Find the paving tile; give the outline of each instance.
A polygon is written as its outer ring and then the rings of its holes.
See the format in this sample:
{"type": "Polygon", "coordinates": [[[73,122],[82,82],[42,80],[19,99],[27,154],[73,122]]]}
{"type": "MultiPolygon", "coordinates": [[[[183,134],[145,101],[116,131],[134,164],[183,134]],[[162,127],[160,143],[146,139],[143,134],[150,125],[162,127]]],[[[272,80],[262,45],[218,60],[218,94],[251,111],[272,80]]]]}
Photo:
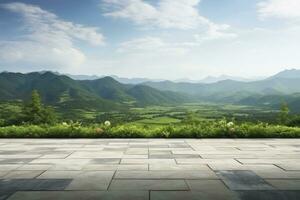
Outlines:
{"type": "Polygon", "coordinates": [[[285,170],[291,171],[295,170],[296,172],[296,170],[300,171],[300,163],[281,163],[276,165],[278,166],[285,170]]]}
{"type": "Polygon", "coordinates": [[[89,163],[91,159],[84,158],[70,159],[69,158],[65,159],[38,159],[40,158],[36,159],[30,162],[30,164],[71,164],[69,165],[74,164],[85,164],[89,163]]]}
{"type": "Polygon", "coordinates": [[[150,164],[161,163],[172,164],[176,164],[174,159],[122,159],[121,162],[121,164],[150,164]]]}
{"type": "Polygon", "coordinates": [[[76,170],[70,171],[72,170],[62,171],[48,171],[50,170],[46,171],[36,178],[39,179],[71,179],[75,178],[81,174],[86,173],[78,170],[76,170]]]}
{"type": "Polygon", "coordinates": [[[209,170],[188,171],[178,171],[172,170],[174,171],[117,171],[115,175],[116,180],[117,179],[215,179],[219,178],[215,175],[215,173],[209,170]]]}
{"type": "Polygon", "coordinates": [[[123,152],[99,152],[101,153],[97,152],[87,152],[81,151],[83,152],[75,152],[68,156],[68,158],[80,158],[84,159],[85,158],[122,158],[123,152]]]}
{"type": "Polygon", "coordinates": [[[151,191],[150,194],[150,199],[153,200],[184,200],[182,199],[191,200],[238,200],[237,196],[233,193],[225,194],[221,192],[217,191],[212,192],[210,191],[199,191],[195,192],[187,191],[151,191]]]}
{"type": "Polygon", "coordinates": [[[146,154],[147,155],[139,155],[129,154],[125,154],[121,157],[124,159],[128,158],[131,159],[147,159],[150,157],[146,154]]]}
{"type": "Polygon", "coordinates": [[[23,165],[16,169],[17,170],[32,170],[30,171],[37,170],[47,170],[52,167],[52,165],[40,164],[26,164],[24,165],[23,165]]]}
{"type": "Polygon", "coordinates": [[[120,160],[122,159],[114,158],[97,158],[95,159],[91,159],[89,163],[90,164],[116,164],[120,163],[120,160]]]}
{"type": "Polygon", "coordinates": [[[0,171],[4,171],[13,170],[18,168],[22,166],[21,164],[0,164],[0,171]]]}
{"type": "Polygon", "coordinates": [[[18,171],[12,171],[6,174],[3,178],[6,179],[31,179],[36,177],[43,173],[45,171],[41,171],[35,170],[36,171],[22,170],[24,171],[20,170],[16,170],[18,171]]]}
{"type": "Polygon", "coordinates": [[[24,190],[22,191],[29,190],[63,190],[70,184],[71,180],[71,179],[22,179],[11,179],[3,180],[4,179],[0,180],[0,185],[1,191],[17,191],[24,190]]]}
{"type": "Polygon", "coordinates": [[[43,159],[50,158],[54,158],[52,159],[57,158],[65,158],[69,156],[71,154],[47,154],[49,155],[44,155],[38,158],[45,158],[43,159]]]}
{"type": "MultiPolygon", "coordinates": [[[[205,152],[201,153],[203,154],[199,153],[199,156],[200,154],[201,158],[208,159],[225,159],[232,158],[230,159],[243,158],[257,158],[258,156],[254,154],[221,154],[217,152],[210,152],[214,154],[205,154],[205,152]]],[[[267,157],[271,157],[274,155],[271,155],[267,157]]]]}
{"type": "Polygon", "coordinates": [[[299,200],[300,198],[300,192],[298,191],[239,191],[238,193],[241,200],[254,200],[252,199],[259,200],[299,200]]]}
{"type": "Polygon", "coordinates": [[[1,191],[0,189],[0,200],[5,200],[11,195],[15,192],[13,191],[1,191]]]}
{"type": "Polygon", "coordinates": [[[128,148],[130,149],[126,150],[124,154],[131,155],[129,154],[140,155],[148,155],[148,150],[149,152],[148,148],[128,148]]]}
{"type": "Polygon", "coordinates": [[[168,149],[156,150],[150,150],[149,148],[149,154],[172,154],[172,150],[168,149]]]}
{"type": "Polygon", "coordinates": [[[28,158],[28,159],[32,158],[30,159],[38,158],[43,155],[37,154],[30,155],[24,154],[10,154],[8,155],[0,155],[0,158],[3,159],[23,159],[28,158]]]}
{"type": "Polygon", "coordinates": [[[10,172],[11,171],[0,171],[0,179],[10,172]]]}
{"type": "Polygon", "coordinates": [[[216,171],[220,171],[233,170],[245,170],[248,168],[243,165],[237,162],[234,162],[230,163],[211,163],[207,165],[212,169],[216,171]]]}
{"type": "Polygon", "coordinates": [[[300,192],[300,180],[286,179],[268,179],[270,180],[265,180],[277,189],[282,190],[299,190],[300,192]]]}
{"type": "Polygon", "coordinates": [[[9,199],[10,200],[51,200],[55,199],[62,200],[91,200],[95,199],[108,200],[149,200],[149,193],[146,191],[104,191],[71,191],[73,192],[67,191],[57,191],[53,192],[18,192],[12,195],[9,199]]]}
{"type": "Polygon", "coordinates": [[[169,147],[178,148],[190,148],[190,145],[189,145],[185,143],[181,144],[170,144],[169,147]]]}
{"type": "Polygon", "coordinates": [[[160,199],[236,199],[239,194],[239,200],[250,199],[299,199],[300,171],[299,167],[300,155],[299,139],[148,139],[35,139],[0,139],[0,190],[0,199],[11,195],[8,199],[111,199],[160,199]],[[3,186],[7,190],[2,190],[3,186]]]}
{"type": "Polygon", "coordinates": [[[200,170],[210,170],[208,166],[206,165],[199,164],[197,165],[186,165],[170,164],[150,164],[149,166],[149,170],[152,171],[152,170],[154,171],[158,170],[159,171],[164,170],[168,171],[169,170],[189,170],[193,171],[200,170]]]}
{"type": "Polygon", "coordinates": [[[88,172],[81,173],[76,176],[66,189],[67,190],[107,190],[112,178],[114,174],[114,172],[110,171],[86,171],[88,172]]]}
{"type": "Polygon", "coordinates": [[[270,158],[272,159],[261,158],[257,158],[255,159],[236,159],[240,162],[244,164],[274,164],[291,163],[299,163],[300,161],[300,159],[292,159],[294,158],[289,159],[281,158],[283,159],[270,158]]]}
{"type": "Polygon", "coordinates": [[[100,170],[107,171],[115,170],[124,171],[131,171],[131,170],[135,171],[137,170],[144,171],[148,170],[148,164],[140,164],[136,165],[130,164],[122,164],[124,165],[116,164],[95,164],[93,165],[86,165],[81,169],[84,171],[91,171],[89,170],[98,171],[102,171],[100,170]]]}
{"type": "Polygon", "coordinates": [[[217,174],[231,190],[273,190],[274,188],[261,178],[251,171],[245,171],[233,170],[231,171],[218,171],[217,174]]]}
{"type": "Polygon", "coordinates": [[[184,190],[189,190],[189,189],[184,180],[113,180],[109,188],[109,190],[136,190],[142,191],[147,190],[179,190],[177,191],[184,190]]]}
{"type": "Polygon", "coordinates": [[[265,169],[253,168],[251,170],[261,177],[265,179],[300,179],[300,171],[286,171],[279,168],[271,169],[265,169]]]}
{"type": "Polygon", "coordinates": [[[150,153],[149,158],[154,159],[167,159],[182,158],[200,158],[200,156],[199,155],[189,154],[161,154],[151,155],[150,153]]]}
{"type": "Polygon", "coordinates": [[[1,150],[0,155],[14,155],[23,153],[25,151],[2,151],[1,150]]]}
{"type": "Polygon", "coordinates": [[[60,171],[67,170],[80,170],[82,169],[84,165],[79,163],[77,164],[64,164],[52,165],[48,170],[60,171]]]}
{"type": "Polygon", "coordinates": [[[179,164],[221,164],[226,165],[231,164],[229,165],[234,164],[241,164],[236,161],[237,160],[231,159],[204,159],[200,158],[196,159],[194,158],[190,159],[190,158],[185,159],[177,158],[176,161],[179,164]]]}
{"type": "Polygon", "coordinates": [[[235,170],[259,170],[263,171],[278,170],[282,171],[281,169],[274,165],[270,164],[245,164],[235,163],[223,165],[218,163],[216,164],[208,164],[208,166],[212,169],[216,171],[220,171],[235,170]]]}
{"type": "Polygon", "coordinates": [[[22,164],[30,162],[34,159],[32,158],[8,158],[10,159],[6,159],[0,160],[0,164],[22,164]]]}
{"type": "Polygon", "coordinates": [[[126,148],[118,147],[114,147],[110,146],[112,147],[107,147],[103,148],[103,151],[107,151],[111,152],[115,151],[119,152],[117,151],[121,152],[125,151],[129,148],[125,147],[126,148]]]}
{"type": "Polygon", "coordinates": [[[186,181],[189,186],[190,190],[195,191],[213,191],[211,192],[217,191],[221,192],[221,191],[225,193],[229,193],[229,190],[221,180],[186,180],[186,181]]]}

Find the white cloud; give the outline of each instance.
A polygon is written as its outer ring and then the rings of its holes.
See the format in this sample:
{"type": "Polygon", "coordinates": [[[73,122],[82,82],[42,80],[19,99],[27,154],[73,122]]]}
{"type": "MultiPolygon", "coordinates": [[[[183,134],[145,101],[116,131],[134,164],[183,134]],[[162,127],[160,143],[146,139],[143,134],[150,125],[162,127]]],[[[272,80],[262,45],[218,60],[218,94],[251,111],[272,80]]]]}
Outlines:
{"type": "Polygon", "coordinates": [[[232,37],[232,35],[227,32],[230,28],[230,25],[218,24],[214,23],[207,18],[200,15],[197,7],[202,0],[158,0],[157,5],[155,6],[143,0],[103,0],[104,6],[108,11],[103,15],[115,18],[121,18],[130,20],[139,25],[146,27],[155,27],[167,29],[178,29],[183,30],[192,29],[201,31],[201,35],[205,35],[205,37],[216,38],[223,38],[227,36],[232,37]]]}
{"type": "Polygon", "coordinates": [[[63,45],[54,47],[53,45],[34,41],[7,41],[3,42],[0,42],[0,57],[2,65],[10,65],[15,67],[19,66],[23,68],[28,67],[32,70],[40,70],[45,68],[50,69],[58,69],[62,67],[75,67],[83,64],[86,58],[84,54],[79,50],[71,46],[67,46],[63,45]]]}
{"type": "Polygon", "coordinates": [[[258,10],[260,17],[265,18],[273,17],[277,18],[288,19],[294,19],[299,20],[300,18],[300,1],[298,0],[265,0],[258,3],[258,10]]]}
{"type": "Polygon", "coordinates": [[[0,41],[0,56],[2,63],[16,65],[20,64],[32,66],[33,65],[43,67],[68,67],[81,65],[85,60],[85,55],[74,44],[75,39],[90,43],[92,45],[99,45],[103,44],[104,38],[102,34],[98,33],[97,28],[84,26],[79,24],[75,24],[61,19],[53,13],[42,9],[38,6],[21,3],[9,3],[7,4],[2,4],[1,8],[5,9],[18,14],[22,17],[22,21],[24,25],[25,34],[13,41],[0,41]]]}
{"type": "Polygon", "coordinates": [[[207,32],[195,34],[194,36],[197,42],[200,43],[204,41],[210,40],[223,39],[230,39],[235,38],[239,35],[238,34],[231,32],[228,31],[229,27],[230,26],[224,25],[220,26],[222,25],[217,26],[213,24],[212,23],[210,27],[207,31],[207,32]]]}
{"type": "Polygon", "coordinates": [[[189,50],[180,44],[177,44],[169,43],[157,37],[142,37],[144,38],[139,38],[124,42],[120,44],[120,46],[117,51],[121,53],[127,53],[142,54],[151,55],[151,56],[155,55],[159,56],[172,55],[182,55],[184,54],[189,50]]]}

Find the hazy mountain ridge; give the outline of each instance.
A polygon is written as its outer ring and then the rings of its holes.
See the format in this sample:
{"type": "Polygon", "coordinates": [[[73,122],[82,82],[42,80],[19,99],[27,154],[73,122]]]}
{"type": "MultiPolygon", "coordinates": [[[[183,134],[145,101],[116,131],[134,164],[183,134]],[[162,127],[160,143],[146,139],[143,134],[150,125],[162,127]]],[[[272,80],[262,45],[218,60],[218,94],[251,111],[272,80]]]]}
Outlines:
{"type": "Polygon", "coordinates": [[[276,107],[283,101],[287,101],[294,108],[300,111],[300,106],[296,106],[300,104],[300,98],[295,98],[291,96],[294,94],[300,93],[300,70],[286,70],[263,80],[249,82],[229,80],[225,80],[214,83],[205,84],[203,83],[176,83],[171,81],[155,82],[146,82],[145,85],[164,91],[169,91],[185,93],[192,96],[197,100],[220,103],[233,103],[251,105],[256,105],[276,107]],[[277,98],[276,102],[271,100],[269,104],[263,103],[261,98],[268,98],[272,96],[277,98]]]}
{"type": "MultiPolygon", "coordinates": [[[[160,81],[164,81],[161,79],[156,79],[138,78],[129,78],[121,77],[113,75],[109,76],[110,77],[111,77],[117,81],[124,84],[139,84],[150,81],[155,81],[159,82],[160,81]]],[[[108,76],[87,75],[79,75],[65,74],[61,74],[64,75],[69,76],[71,78],[75,80],[94,80],[103,78],[108,76]]]]}
{"type": "Polygon", "coordinates": [[[218,81],[220,82],[206,84],[202,83],[178,83],[170,81],[156,82],[148,82],[144,83],[144,84],[157,89],[163,90],[167,90],[177,92],[184,92],[188,94],[200,96],[221,95],[219,94],[230,95],[239,92],[245,92],[261,94],[288,94],[300,92],[300,87],[297,87],[300,83],[300,70],[296,70],[299,74],[295,73],[295,70],[289,70],[284,72],[284,76],[282,76],[283,73],[281,72],[269,78],[263,80],[247,82],[242,81],[228,80],[218,81]]]}
{"type": "MultiPolygon", "coordinates": [[[[223,75],[219,75],[221,76],[208,76],[202,79],[196,80],[185,78],[173,80],[172,82],[181,83],[215,83],[221,81],[228,80],[232,80],[246,82],[250,82],[252,81],[264,79],[265,78],[260,77],[252,78],[246,78],[235,76],[223,75]]],[[[167,81],[169,80],[161,79],[140,78],[128,78],[111,75],[109,76],[113,78],[116,80],[121,83],[128,84],[141,84],[147,82],[158,82],[167,81]]],[[[102,78],[107,76],[87,75],[79,75],[65,74],[61,74],[64,75],[68,76],[71,78],[75,80],[94,80],[102,78]]]]}
{"type": "Polygon", "coordinates": [[[294,69],[286,69],[288,70],[284,70],[270,77],[269,78],[269,79],[280,78],[285,78],[289,79],[296,78],[300,78],[300,70],[294,69]]]}

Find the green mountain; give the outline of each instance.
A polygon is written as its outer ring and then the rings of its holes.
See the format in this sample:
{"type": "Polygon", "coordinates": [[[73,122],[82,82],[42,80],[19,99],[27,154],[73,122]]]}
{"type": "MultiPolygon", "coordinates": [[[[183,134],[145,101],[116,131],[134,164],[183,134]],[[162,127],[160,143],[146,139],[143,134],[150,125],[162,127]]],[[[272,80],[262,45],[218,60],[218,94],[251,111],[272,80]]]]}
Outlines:
{"type": "Polygon", "coordinates": [[[300,99],[298,93],[300,93],[300,70],[286,70],[266,79],[258,81],[248,82],[229,80],[220,81],[215,83],[208,84],[200,83],[179,83],[170,81],[152,82],[147,82],[139,85],[127,84],[123,84],[110,77],[105,77],[94,80],[75,80],[67,76],[49,72],[36,72],[25,74],[4,72],[0,74],[0,101],[15,100],[24,100],[29,99],[32,90],[38,90],[44,102],[64,109],[76,108],[81,109],[114,110],[128,108],[128,105],[138,106],[155,105],[166,105],[194,101],[202,101],[226,103],[235,103],[251,105],[268,105],[276,107],[281,103],[283,99],[296,108],[299,107],[300,99]]]}
{"type": "Polygon", "coordinates": [[[215,83],[210,84],[192,83],[177,83],[169,81],[159,82],[148,82],[144,83],[144,84],[157,89],[164,91],[184,92],[184,93],[196,95],[206,96],[218,94],[233,94],[237,92],[246,92],[266,94],[269,93],[279,93],[288,94],[298,92],[300,92],[300,87],[297,86],[300,84],[300,78],[275,78],[271,79],[267,79],[259,81],[249,82],[244,82],[229,80],[222,81],[215,83]]]}
{"type": "Polygon", "coordinates": [[[188,99],[188,98],[178,94],[178,93],[167,91],[161,92],[163,91],[156,90],[148,86],[141,85],[137,85],[133,87],[131,87],[128,91],[128,93],[133,97],[138,100],[139,105],[156,104],[156,105],[165,104],[172,104],[181,103],[189,100],[188,99]]]}
{"type": "Polygon", "coordinates": [[[229,80],[222,81],[215,83],[210,84],[192,83],[177,83],[169,81],[159,82],[147,82],[143,84],[158,89],[162,91],[169,91],[185,93],[193,96],[200,100],[204,100],[222,102],[235,102],[240,100],[249,96],[258,95],[287,95],[300,92],[300,75],[299,78],[283,78],[279,77],[273,78],[269,78],[261,81],[245,82],[229,80]]]}
{"type": "Polygon", "coordinates": [[[23,74],[19,73],[0,73],[0,89],[1,93],[0,100],[25,100],[29,99],[31,94],[32,90],[37,90],[40,94],[44,103],[53,105],[65,108],[94,108],[106,110],[109,108],[116,108],[119,106],[113,102],[108,101],[101,97],[86,90],[84,86],[79,82],[72,79],[66,76],[57,75],[51,72],[47,72],[43,73],[34,72],[34,73],[23,74]]]}
{"type": "Polygon", "coordinates": [[[285,101],[288,105],[291,111],[292,112],[299,113],[300,111],[300,93],[294,93],[296,94],[286,95],[265,95],[261,96],[261,95],[249,97],[243,99],[238,102],[240,104],[250,105],[259,106],[267,106],[274,109],[279,109],[281,104],[285,101]]]}
{"type": "Polygon", "coordinates": [[[137,105],[153,105],[170,104],[182,102],[186,99],[180,94],[172,92],[164,92],[145,86],[139,86],[122,84],[110,77],[106,77],[94,80],[85,80],[83,81],[70,79],[68,76],[60,75],[50,72],[42,72],[44,73],[35,72],[26,74],[2,72],[4,73],[0,73],[0,90],[1,94],[0,99],[1,101],[14,100],[24,100],[29,99],[32,90],[36,90],[40,93],[42,98],[45,103],[57,106],[65,109],[72,108],[87,108],[104,110],[111,110],[125,108],[128,102],[132,102],[137,105]]]}
{"type": "Polygon", "coordinates": [[[135,101],[135,99],[127,93],[127,90],[132,86],[128,85],[122,84],[110,77],[104,77],[104,78],[93,80],[89,80],[79,81],[88,91],[101,97],[110,100],[117,102],[135,101]]]}

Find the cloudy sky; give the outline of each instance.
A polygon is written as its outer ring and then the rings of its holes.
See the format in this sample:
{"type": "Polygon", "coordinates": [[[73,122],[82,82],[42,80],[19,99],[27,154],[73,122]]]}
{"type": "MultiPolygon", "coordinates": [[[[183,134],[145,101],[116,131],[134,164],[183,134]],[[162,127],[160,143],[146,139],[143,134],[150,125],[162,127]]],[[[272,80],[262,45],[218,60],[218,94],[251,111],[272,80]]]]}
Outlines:
{"type": "Polygon", "coordinates": [[[66,0],[22,0],[18,1],[0,0],[0,71],[16,71],[25,72],[45,70],[58,71],[62,73],[108,75],[117,75],[125,77],[140,77],[174,79],[182,78],[199,79],[208,75],[219,75],[224,74],[247,77],[270,75],[287,68],[300,68],[300,0],[86,0],[82,1],[66,0]]]}

